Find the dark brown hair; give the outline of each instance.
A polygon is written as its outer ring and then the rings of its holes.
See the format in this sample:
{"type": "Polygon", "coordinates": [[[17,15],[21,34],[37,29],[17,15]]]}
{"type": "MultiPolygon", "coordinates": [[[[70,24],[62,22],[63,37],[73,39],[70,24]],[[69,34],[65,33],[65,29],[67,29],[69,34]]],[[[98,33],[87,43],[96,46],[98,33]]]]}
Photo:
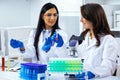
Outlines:
{"type": "MultiPolygon", "coordinates": [[[[80,7],[81,11],[81,13],[82,17],[91,22],[93,26],[93,30],[95,37],[97,41],[96,46],[99,46],[100,44],[100,36],[108,35],[109,34],[113,36],[112,31],[111,33],[110,28],[107,20],[106,15],[103,8],[102,7],[102,6],[96,3],[89,3],[84,5],[83,5],[80,7]]],[[[85,36],[89,30],[86,30],[81,33],[85,36]]]]}

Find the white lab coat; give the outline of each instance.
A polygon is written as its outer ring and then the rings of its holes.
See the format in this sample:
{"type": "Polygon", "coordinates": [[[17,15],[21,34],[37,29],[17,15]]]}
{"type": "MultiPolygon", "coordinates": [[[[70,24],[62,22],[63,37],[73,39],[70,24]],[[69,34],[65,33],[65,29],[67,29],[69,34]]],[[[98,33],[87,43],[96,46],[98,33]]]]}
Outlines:
{"type": "MultiPolygon", "coordinates": [[[[56,32],[58,33],[62,36],[64,43],[65,44],[61,47],[56,47],[56,42],[47,53],[42,50],[42,46],[43,46],[45,42],[45,38],[49,37],[51,35],[51,31],[45,30],[42,31],[40,36],[39,39],[38,48],[40,49],[38,51],[39,55],[39,59],[40,59],[39,63],[43,64],[47,64],[49,60],[49,58],[51,58],[55,57],[53,58],[58,57],[66,57],[67,55],[65,45],[66,44],[68,40],[67,41],[68,37],[68,36],[63,30],[57,29],[56,32]]],[[[24,58],[28,58],[31,57],[32,58],[32,62],[37,63],[38,63],[36,56],[35,49],[33,45],[34,43],[35,30],[34,30],[32,31],[31,31],[28,41],[28,43],[26,47],[26,52],[25,50],[24,58]]]]}
{"type": "Polygon", "coordinates": [[[86,71],[90,71],[94,73],[95,75],[100,77],[109,76],[113,74],[115,72],[116,68],[116,62],[118,51],[118,46],[116,41],[115,38],[110,35],[105,35],[107,36],[102,36],[100,40],[101,42],[100,46],[98,47],[96,47],[96,41],[95,37],[94,39],[90,39],[87,35],[85,38],[85,39],[81,45],[79,45],[78,49],[77,47],[78,52],[78,56],[83,59],[84,59],[84,68],[86,71]]]}

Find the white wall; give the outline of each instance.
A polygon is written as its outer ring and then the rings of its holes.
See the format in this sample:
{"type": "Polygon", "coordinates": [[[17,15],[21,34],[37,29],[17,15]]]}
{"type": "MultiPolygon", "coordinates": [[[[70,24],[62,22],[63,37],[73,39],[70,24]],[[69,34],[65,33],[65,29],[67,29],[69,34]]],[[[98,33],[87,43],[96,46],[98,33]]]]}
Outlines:
{"type": "Polygon", "coordinates": [[[107,0],[84,0],[86,4],[87,3],[94,3],[105,4],[103,3],[107,0]]]}
{"type": "Polygon", "coordinates": [[[38,22],[39,14],[43,5],[48,2],[51,2],[51,0],[30,0],[30,16],[31,20],[30,18],[30,24],[35,27],[37,26],[38,22]]]}
{"type": "Polygon", "coordinates": [[[118,5],[119,4],[120,6],[120,0],[104,0],[104,3],[107,4],[114,5],[118,5]]]}
{"type": "Polygon", "coordinates": [[[0,27],[3,26],[1,27],[6,27],[19,26],[23,26],[30,25],[30,1],[28,0],[0,0],[0,27]]]}

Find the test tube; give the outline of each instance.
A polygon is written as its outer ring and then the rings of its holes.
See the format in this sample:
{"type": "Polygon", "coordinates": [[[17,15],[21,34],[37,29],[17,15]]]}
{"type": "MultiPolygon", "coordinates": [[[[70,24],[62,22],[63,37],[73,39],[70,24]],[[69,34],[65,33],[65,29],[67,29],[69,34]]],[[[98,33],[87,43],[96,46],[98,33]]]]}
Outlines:
{"type": "Polygon", "coordinates": [[[11,70],[10,69],[10,60],[8,56],[7,65],[7,71],[11,70]]]}
{"type": "Polygon", "coordinates": [[[2,71],[5,71],[5,57],[2,57],[2,71]]]}
{"type": "Polygon", "coordinates": [[[56,33],[56,40],[58,40],[58,33],[56,33]]]}

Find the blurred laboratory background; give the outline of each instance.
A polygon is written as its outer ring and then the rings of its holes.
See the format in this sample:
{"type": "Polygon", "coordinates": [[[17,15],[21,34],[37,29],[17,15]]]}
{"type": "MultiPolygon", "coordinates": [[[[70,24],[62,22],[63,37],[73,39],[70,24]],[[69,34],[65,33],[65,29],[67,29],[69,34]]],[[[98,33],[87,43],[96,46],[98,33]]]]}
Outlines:
{"type": "MultiPolygon", "coordinates": [[[[57,7],[59,11],[59,24],[60,28],[64,30],[68,35],[68,39],[69,38],[74,34],[75,35],[80,35],[80,34],[83,30],[82,24],[80,22],[80,17],[81,19],[80,12],[80,6],[86,3],[97,3],[101,4],[104,9],[107,16],[108,21],[110,26],[110,28],[114,34],[119,45],[120,43],[120,0],[0,0],[0,57],[4,55],[5,56],[14,57],[19,56],[21,55],[18,49],[13,49],[10,45],[10,39],[12,38],[17,39],[24,42],[25,45],[23,46],[26,46],[29,34],[31,30],[36,28],[37,26],[39,15],[41,8],[45,3],[49,2],[54,3],[57,7]]],[[[118,64],[117,68],[118,70],[116,75],[120,76],[120,56],[118,59],[118,64]]],[[[9,80],[14,80],[12,79],[6,79],[9,80]]],[[[0,75],[3,74],[2,72],[0,75]]],[[[0,64],[1,66],[1,62],[0,64]]],[[[9,76],[8,78],[10,78],[9,76]]],[[[4,80],[6,80],[5,78],[4,80]]]]}

